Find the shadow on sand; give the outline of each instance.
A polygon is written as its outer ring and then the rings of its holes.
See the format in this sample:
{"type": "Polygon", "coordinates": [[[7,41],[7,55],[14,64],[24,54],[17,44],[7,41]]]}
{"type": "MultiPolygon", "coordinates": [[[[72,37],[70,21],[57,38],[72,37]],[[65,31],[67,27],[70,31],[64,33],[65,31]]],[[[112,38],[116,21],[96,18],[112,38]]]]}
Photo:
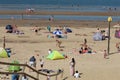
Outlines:
{"type": "MultiPolygon", "coordinates": [[[[67,77],[66,77],[61,80],[67,80],[69,78],[67,77]]],[[[81,75],[84,73],[80,73],[80,77],[81,79],[81,75]]]]}
{"type": "Polygon", "coordinates": [[[118,54],[119,52],[118,51],[116,52],[109,53],[109,55],[118,54]]]}

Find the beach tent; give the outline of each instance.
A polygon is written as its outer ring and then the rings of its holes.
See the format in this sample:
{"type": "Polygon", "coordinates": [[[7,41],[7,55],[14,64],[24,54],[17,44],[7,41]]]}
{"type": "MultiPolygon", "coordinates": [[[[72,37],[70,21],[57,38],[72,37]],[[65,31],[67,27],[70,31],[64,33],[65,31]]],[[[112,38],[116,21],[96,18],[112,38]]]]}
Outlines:
{"type": "Polygon", "coordinates": [[[8,58],[8,55],[5,49],[4,48],[0,48],[0,58],[8,58]]]}
{"type": "Polygon", "coordinates": [[[102,40],[102,34],[100,32],[96,32],[93,36],[93,40],[98,41],[102,40]]]}
{"type": "Polygon", "coordinates": [[[52,51],[52,53],[50,53],[47,57],[47,59],[54,60],[60,59],[64,59],[65,58],[62,54],[57,51],[52,51]]]}
{"type": "MultiPolygon", "coordinates": [[[[11,72],[16,71],[20,71],[20,66],[18,66],[10,65],[8,68],[9,71],[11,72]]],[[[11,62],[14,64],[19,64],[19,62],[15,60],[16,61],[11,62]]]]}

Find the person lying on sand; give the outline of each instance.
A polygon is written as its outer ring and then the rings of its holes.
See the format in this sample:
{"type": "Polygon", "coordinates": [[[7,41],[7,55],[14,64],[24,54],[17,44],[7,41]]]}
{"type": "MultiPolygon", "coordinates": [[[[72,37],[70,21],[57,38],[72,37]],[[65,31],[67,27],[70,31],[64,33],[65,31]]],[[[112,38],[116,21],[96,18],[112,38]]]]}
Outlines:
{"type": "Polygon", "coordinates": [[[61,48],[62,41],[58,40],[56,40],[56,46],[60,48],[61,48]]]}

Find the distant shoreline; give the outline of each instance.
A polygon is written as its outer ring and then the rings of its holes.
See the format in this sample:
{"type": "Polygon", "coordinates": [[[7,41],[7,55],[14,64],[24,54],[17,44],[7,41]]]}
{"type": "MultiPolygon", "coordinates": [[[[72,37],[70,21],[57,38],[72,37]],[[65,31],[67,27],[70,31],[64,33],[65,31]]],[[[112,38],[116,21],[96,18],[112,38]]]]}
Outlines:
{"type": "MultiPolygon", "coordinates": [[[[8,24],[15,24],[21,26],[32,26],[36,25],[41,26],[45,26],[49,25],[54,26],[62,25],[60,26],[67,25],[71,27],[95,27],[99,26],[104,27],[108,26],[108,23],[106,18],[104,21],[94,20],[58,20],[50,21],[47,19],[36,19],[38,20],[32,19],[21,19],[23,18],[19,19],[4,19],[0,18],[0,25],[3,26],[7,25],[8,24]]],[[[58,12],[52,11],[35,11],[31,13],[28,14],[24,11],[20,11],[14,10],[16,11],[0,11],[0,15],[22,15],[20,16],[27,15],[67,15],[71,16],[69,15],[85,16],[120,16],[120,12],[74,12],[68,11],[70,12],[64,11],[56,11],[58,12]]],[[[110,24],[113,25],[119,23],[119,21],[114,21],[110,24]]]]}
{"type": "Polygon", "coordinates": [[[120,16],[120,12],[118,11],[114,11],[100,12],[81,12],[77,11],[79,12],[73,11],[35,11],[30,13],[26,13],[26,11],[12,10],[0,10],[0,15],[73,15],[86,16],[120,16]]]}
{"type": "MultiPolygon", "coordinates": [[[[13,20],[8,19],[4,20],[0,20],[0,27],[4,26],[4,27],[9,24],[12,24],[10,25],[15,24],[19,26],[19,27],[23,27],[21,26],[26,27],[32,27],[36,25],[40,27],[45,27],[49,25],[52,27],[61,26],[65,26],[65,25],[69,27],[87,27],[91,28],[94,27],[92,28],[99,27],[108,27],[108,23],[106,19],[106,21],[97,21],[93,20],[95,21],[89,20],[57,20],[53,21],[45,20],[32,20],[34,19],[26,20],[13,20]]],[[[114,25],[120,23],[117,21],[118,22],[113,21],[112,23],[111,21],[111,27],[114,25]]]]}

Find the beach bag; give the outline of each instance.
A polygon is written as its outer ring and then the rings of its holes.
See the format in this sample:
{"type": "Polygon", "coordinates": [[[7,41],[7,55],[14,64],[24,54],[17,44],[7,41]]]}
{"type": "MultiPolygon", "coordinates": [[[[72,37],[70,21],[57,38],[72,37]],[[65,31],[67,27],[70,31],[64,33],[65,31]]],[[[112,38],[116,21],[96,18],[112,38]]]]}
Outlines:
{"type": "Polygon", "coordinates": [[[68,28],[67,27],[66,32],[71,33],[72,33],[72,30],[68,28]]]}

